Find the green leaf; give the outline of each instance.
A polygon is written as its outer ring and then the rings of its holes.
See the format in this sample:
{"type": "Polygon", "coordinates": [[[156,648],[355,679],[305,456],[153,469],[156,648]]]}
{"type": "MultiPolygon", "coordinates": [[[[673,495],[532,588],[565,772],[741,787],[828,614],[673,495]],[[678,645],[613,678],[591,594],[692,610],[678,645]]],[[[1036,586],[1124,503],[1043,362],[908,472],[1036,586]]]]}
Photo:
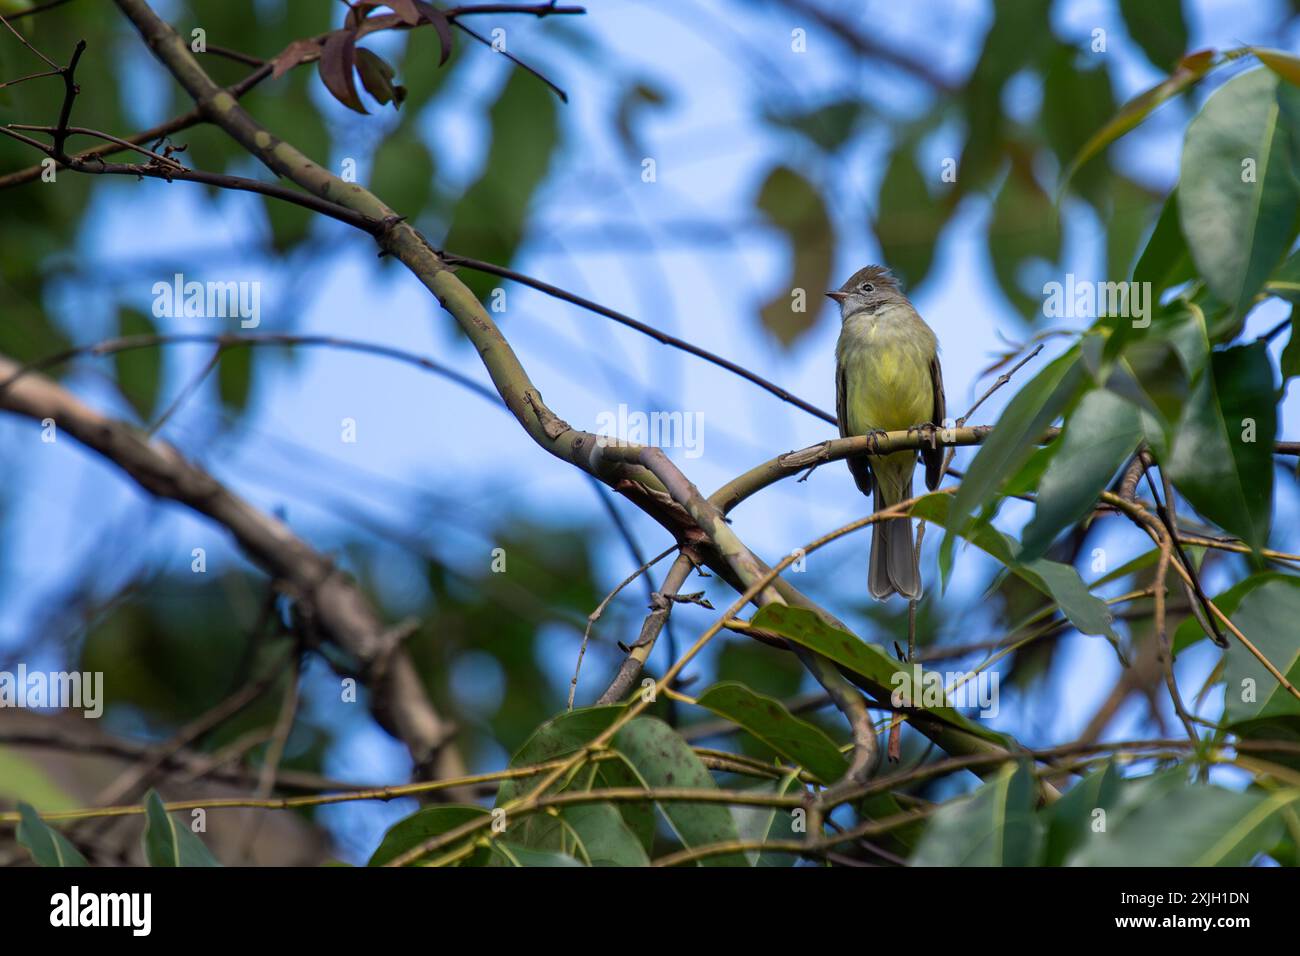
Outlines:
{"type": "MultiPolygon", "coordinates": [[[[896,691],[914,701],[918,708],[967,733],[1005,746],[1008,742],[1005,737],[983,727],[949,706],[927,706],[922,691],[911,692],[916,679],[912,668],[891,658],[876,645],[865,643],[852,633],[833,627],[810,609],[772,603],[760,608],[750,619],[751,626],[770,631],[810,649],[864,677],[886,698],[896,691]]],[[[930,682],[923,672],[920,681],[923,687],[930,682]]]]}
{"type": "Polygon", "coordinates": [[[506,861],[504,865],[515,867],[541,867],[545,868],[562,867],[580,867],[584,865],[572,856],[563,853],[542,851],[505,840],[495,840],[490,845],[495,858],[506,861]]]}
{"type": "Polygon", "coordinates": [[[1019,561],[1032,560],[1043,555],[1059,532],[1083,519],[1090,511],[1115,474],[1138,446],[1142,433],[1137,409],[1128,401],[1104,389],[1096,389],[1086,394],[1066,420],[1063,433],[1054,444],[1060,445],[1039,482],[1034,515],[1023,533],[1019,561]]]}
{"type": "Polygon", "coordinates": [[[1275,382],[1266,342],[1257,342],[1212,353],[1210,369],[1196,382],[1177,426],[1166,469],[1172,481],[1198,512],[1255,549],[1263,548],[1268,539],[1273,488],[1272,450],[1276,431],[1275,382]]]}
{"type": "MultiPolygon", "coordinates": [[[[616,804],[598,804],[567,807],[562,811],[563,823],[549,815],[530,815],[510,829],[511,841],[543,850],[561,849],[577,833],[586,845],[594,839],[596,846],[586,846],[594,865],[638,865],[653,846],[655,827],[654,804],[649,799],[644,803],[620,801],[616,804]],[[627,830],[611,832],[610,818],[603,808],[611,808],[627,830]],[[638,845],[639,853],[625,841],[628,837],[638,845]],[[602,809],[588,810],[591,805],[602,809]]],[[[571,755],[603,732],[624,709],[620,704],[577,709],[557,716],[539,727],[514,756],[510,765],[515,768],[556,760],[571,755]]],[[[617,759],[603,760],[596,764],[593,776],[576,789],[634,787],[643,785],[643,781],[621,756],[617,759]]],[[[531,777],[504,781],[498,791],[496,805],[501,806],[536,786],[538,778],[531,777]]]]}
{"type": "Polygon", "coordinates": [[[637,836],[628,826],[616,808],[611,803],[593,803],[562,808],[561,815],[581,844],[582,849],[591,866],[648,866],[650,862],[645,849],[637,836]]]}
{"type": "Polygon", "coordinates": [[[1265,284],[1265,290],[1294,304],[1300,303],[1300,251],[1291,255],[1282,263],[1265,284]]]}
{"type": "Polygon", "coordinates": [[[1300,799],[1300,790],[1285,790],[1270,794],[1253,792],[1239,793],[1208,785],[1187,785],[1171,788],[1161,782],[1158,793],[1145,781],[1125,781],[1116,811],[1107,811],[1106,830],[1089,834],[1088,842],[1069,856],[1068,865],[1130,867],[1153,866],[1245,866],[1276,843],[1281,833],[1280,810],[1300,799]]]}
{"type": "MultiPolygon", "coordinates": [[[[655,718],[642,716],[632,720],[615,734],[611,745],[635,771],[643,786],[717,789],[713,779],[689,745],[670,726],[655,718]]],[[[696,804],[673,801],[661,804],[663,813],[685,847],[693,848],[738,839],[734,820],[727,808],[719,804],[696,804]]],[[[701,863],[706,866],[744,866],[747,862],[742,855],[729,854],[705,858],[701,863]]]]}
{"type": "Polygon", "coordinates": [[[796,131],[825,152],[832,153],[838,150],[848,139],[855,127],[859,117],[868,111],[868,106],[859,97],[834,102],[806,111],[779,114],[768,112],[764,114],[764,119],[773,125],[796,131]]]}
{"type": "Polygon", "coordinates": [[[400,130],[384,140],[376,152],[371,170],[371,185],[376,194],[383,197],[384,201],[409,219],[414,220],[426,210],[432,197],[435,174],[434,160],[428,148],[415,131],[400,130]]]}
{"type": "Polygon", "coordinates": [[[381,842],[368,861],[367,866],[381,866],[432,838],[489,813],[483,807],[455,805],[438,805],[424,808],[396,823],[387,830],[381,842]]]}
{"type": "Polygon", "coordinates": [[[720,683],[705,691],[696,701],[698,705],[738,724],[790,762],[808,770],[824,783],[829,784],[841,778],[848,768],[848,762],[835,743],[817,726],[792,715],[779,700],[757,693],[738,683],[720,683]]]}
{"type": "Polygon", "coordinates": [[[1045,431],[1073,398],[1086,374],[1079,361],[1079,349],[1075,347],[1049,364],[1012,398],[992,431],[983,442],[967,470],[952,505],[951,514],[965,522],[972,513],[981,509],[991,501],[1004,477],[1015,474],[1027,461],[1045,431]]]}
{"type": "Polygon", "coordinates": [[[951,207],[948,203],[932,199],[925,180],[917,164],[910,145],[905,143],[895,149],[881,183],[874,227],[884,258],[909,289],[915,289],[928,275],[933,259],[935,247],[951,207]]]}
{"type": "MultiPolygon", "coordinates": [[[[454,211],[445,242],[445,249],[505,266],[510,264],[523,240],[531,198],[547,174],[559,136],[554,95],[523,70],[511,70],[502,92],[488,113],[493,135],[481,176],[465,191],[454,211]]],[[[486,298],[501,279],[465,270],[458,275],[480,299],[486,298]]]]}
{"type": "Polygon", "coordinates": [[[380,56],[369,49],[356,47],[356,67],[365,88],[382,106],[393,101],[395,108],[399,108],[405,97],[405,89],[401,86],[393,83],[395,68],[380,56]]]}
{"type": "Polygon", "coordinates": [[[780,166],[772,171],[762,185],[756,204],[758,209],[778,229],[785,234],[791,254],[791,268],[786,281],[778,286],[775,296],[762,307],[762,324],[787,348],[815,324],[824,292],[831,287],[829,270],[834,257],[834,234],[822,196],[808,180],[791,168],[780,166]]]}
{"type": "Polygon", "coordinates": [[[1103,600],[1091,594],[1078,572],[1073,566],[1041,558],[1023,562],[1017,555],[1019,547],[1016,541],[984,520],[959,529],[950,513],[950,497],[943,494],[932,494],[923,498],[914,505],[911,513],[941,526],[950,532],[959,535],[1003,564],[1013,573],[1050,598],[1081,633],[1106,637],[1118,651],[1118,637],[1112,625],[1113,616],[1103,600]]]}
{"type": "Polygon", "coordinates": [[[1125,103],[1112,118],[1092,135],[1064,171],[1058,190],[1058,200],[1063,195],[1071,180],[1082,166],[1112,143],[1137,126],[1157,107],[1195,85],[1216,65],[1214,51],[1206,50],[1186,55],[1169,77],[1125,103]]]}
{"type": "Polygon", "coordinates": [[[1140,46],[1151,63],[1162,70],[1170,69],[1181,59],[1187,46],[1188,40],[1187,28],[1183,18],[1181,0],[1120,0],[1120,10],[1125,22],[1130,38],[1140,46]]]}
{"type": "Polygon", "coordinates": [[[1133,281],[1151,283],[1151,302],[1153,306],[1160,298],[1161,292],[1195,278],[1195,271],[1182,232],[1179,220],[1177,192],[1175,188],[1167,198],[1151,236],[1133,272],[1133,281]]]}
{"type": "Polygon", "coordinates": [[[1283,379],[1283,388],[1290,378],[1300,375],[1300,310],[1293,306],[1290,318],[1291,323],[1290,336],[1286,345],[1280,357],[1280,369],[1283,379]]]}
{"type": "MultiPolygon", "coordinates": [[[[1058,44],[1051,57],[1043,82],[1043,103],[1039,118],[1047,142],[1063,170],[1085,144],[1091,131],[1099,129],[1116,110],[1109,74],[1101,58],[1064,44],[1058,44]]],[[[1076,188],[1100,213],[1112,174],[1105,164],[1094,164],[1081,169],[1075,177],[1076,188]]]]}
{"type": "Polygon", "coordinates": [[[1097,812],[1111,806],[1117,798],[1123,778],[1115,763],[1111,760],[1102,768],[1087,774],[1046,811],[1047,831],[1043,864],[1049,866],[1062,866],[1069,855],[1079,848],[1091,833],[1099,832],[1098,827],[1103,825],[1104,815],[1097,812]]]}
{"type": "MultiPolygon", "coordinates": [[[[161,386],[163,351],[158,345],[114,352],[113,359],[119,389],[132,405],[142,421],[149,421],[157,405],[161,386]]],[[[151,317],[144,313],[130,308],[118,308],[118,335],[122,337],[148,335],[156,335],[158,331],[151,317]]]]}
{"type": "MultiPolygon", "coordinates": [[[[1300,685],[1300,643],[1296,639],[1296,628],[1300,618],[1300,576],[1273,575],[1241,594],[1239,604],[1232,617],[1233,622],[1260,652],[1295,686],[1300,685]]],[[[1228,727],[1239,728],[1250,723],[1282,717],[1293,719],[1300,716],[1300,701],[1282,686],[1260,661],[1239,640],[1231,639],[1224,662],[1225,695],[1225,720],[1228,727]]]]}
{"type": "Polygon", "coordinates": [[[21,801],[18,806],[21,817],[16,833],[19,844],[28,850],[37,864],[43,867],[80,867],[88,865],[87,861],[63,834],[46,824],[30,804],[21,801]]]}
{"type": "Polygon", "coordinates": [[[203,843],[187,827],[179,825],[166,810],[156,790],[150,789],[145,798],[146,825],[143,837],[144,852],[151,867],[214,867],[220,865],[203,843]]]}
{"type": "MultiPolygon", "coordinates": [[[[1214,604],[1227,616],[1231,618],[1242,600],[1250,591],[1272,580],[1291,580],[1290,576],[1277,572],[1260,572],[1252,575],[1234,584],[1226,590],[1212,598],[1214,604]]],[[[1174,633],[1172,648],[1175,656],[1187,647],[1210,635],[1204,630],[1196,616],[1192,616],[1182,621],[1174,633]]]]}
{"type": "Polygon", "coordinates": [[[223,405],[234,412],[239,412],[245,409],[251,392],[253,357],[254,347],[223,349],[217,371],[219,396],[223,405]]]}
{"type": "Polygon", "coordinates": [[[1037,795],[1036,779],[1026,766],[1008,765],[971,795],[960,797],[942,806],[930,820],[910,861],[913,866],[1029,866],[1038,864],[1043,838],[1043,821],[1033,813],[1037,795]]]}
{"type": "Polygon", "coordinates": [[[1288,250],[1294,237],[1299,199],[1292,164],[1292,146],[1282,107],[1300,100],[1300,91],[1283,84],[1269,70],[1256,70],[1234,78],[1214,93],[1188,127],[1182,158],[1178,200],[1181,223],[1193,260],[1214,294],[1231,307],[1238,318],[1243,317],[1263,283],[1288,250]]]}
{"type": "MultiPolygon", "coordinates": [[[[796,840],[803,838],[794,828],[795,815],[787,808],[756,806],[734,806],[731,811],[736,823],[739,839],[746,841],[796,840]]],[[[781,852],[747,851],[746,855],[751,865],[758,867],[788,867],[796,863],[797,855],[781,852]]],[[[760,792],[783,796],[800,787],[794,772],[790,773],[778,781],[765,782],[753,789],[760,792]]]]}
{"type": "Polygon", "coordinates": [[[988,229],[988,247],[994,273],[1003,292],[1021,315],[1033,321],[1042,315],[1042,296],[1027,294],[1021,286],[1023,269],[1036,260],[1053,263],[1058,259],[1061,249],[1060,225],[1051,199],[1039,184],[1027,152],[1014,152],[1012,163],[994,202],[988,229]]]}

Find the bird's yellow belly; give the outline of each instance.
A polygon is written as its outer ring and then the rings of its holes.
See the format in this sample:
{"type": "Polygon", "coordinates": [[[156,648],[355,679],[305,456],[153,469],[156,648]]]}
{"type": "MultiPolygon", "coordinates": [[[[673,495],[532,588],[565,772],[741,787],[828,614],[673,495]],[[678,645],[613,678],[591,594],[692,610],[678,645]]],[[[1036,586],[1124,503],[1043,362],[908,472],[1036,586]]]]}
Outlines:
{"type": "MultiPolygon", "coordinates": [[[[930,420],[933,414],[934,398],[929,360],[920,349],[896,340],[869,342],[846,357],[846,423],[851,434],[863,434],[876,430],[901,430],[930,420]]],[[[880,339],[895,338],[891,336],[872,336],[880,339]]]]}

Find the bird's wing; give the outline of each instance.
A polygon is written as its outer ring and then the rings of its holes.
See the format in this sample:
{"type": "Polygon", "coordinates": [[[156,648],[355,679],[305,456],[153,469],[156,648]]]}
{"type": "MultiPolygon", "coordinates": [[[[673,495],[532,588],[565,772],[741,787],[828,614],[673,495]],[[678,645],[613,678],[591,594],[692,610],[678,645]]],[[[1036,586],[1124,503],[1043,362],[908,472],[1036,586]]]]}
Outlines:
{"type": "MultiPolygon", "coordinates": [[[[946,404],[941,367],[937,352],[930,362],[930,371],[933,399],[933,413],[931,421],[934,425],[942,427],[946,413],[946,404]]],[[[940,482],[942,464],[946,451],[944,446],[933,448],[923,448],[921,453],[926,469],[926,485],[929,490],[934,490],[940,482]]]]}
{"type": "MultiPolygon", "coordinates": [[[[849,437],[847,422],[847,385],[844,367],[837,365],[836,384],[836,414],[841,437],[849,437]]],[[[872,495],[872,480],[869,468],[869,457],[851,457],[846,460],[859,490],[868,496],[872,495]]]]}

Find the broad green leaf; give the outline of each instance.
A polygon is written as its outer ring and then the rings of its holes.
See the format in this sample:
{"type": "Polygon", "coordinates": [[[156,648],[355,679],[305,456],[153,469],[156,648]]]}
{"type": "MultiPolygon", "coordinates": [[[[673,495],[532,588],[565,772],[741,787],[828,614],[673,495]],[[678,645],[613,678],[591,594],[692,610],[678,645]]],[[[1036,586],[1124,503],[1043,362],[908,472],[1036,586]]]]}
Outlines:
{"type": "Polygon", "coordinates": [[[1293,171],[1290,138],[1278,101],[1300,97],[1300,91],[1279,82],[1276,74],[1260,69],[1236,77],[1214,93],[1188,127],[1182,158],[1178,198],[1180,221],[1194,262],[1216,296],[1231,307],[1238,320],[1250,308],[1253,298],[1292,244],[1300,201],[1293,171]]]}
{"type": "Polygon", "coordinates": [[[1019,561],[1032,560],[1044,554],[1059,532],[1081,520],[1088,514],[1117,471],[1136,449],[1142,437],[1137,409],[1126,400],[1105,389],[1096,389],[1087,393],[1067,418],[1062,436],[1054,444],[1059,446],[1039,483],[1034,516],[1023,533],[1019,561]]]}
{"type": "Polygon", "coordinates": [[[1162,70],[1171,69],[1183,57],[1188,41],[1188,32],[1183,17],[1181,0],[1120,0],[1120,10],[1125,22],[1130,38],[1140,46],[1152,64],[1162,70]]]}
{"type": "Polygon", "coordinates": [[[187,826],[181,825],[167,812],[159,795],[152,788],[145,796],[146,825],[143,837],[144,852],[151,867],[214,867],[220,865],[207,848],[187,826]]]}
{"type": "Polygon", "coordinates": [[[1044,38],[1051,36],[1050,0],[1023,0],[1013,3],[992,4],[993,23],[985,34],[979,57],[961,94],[960,104],[964,113],[966,130],[956,187],[962,193],[981,189],[995,177],[1004,162],[1009,134],[1009,119],[1002,106],[1003,91],[1010,79],[1037,57],[1036,43],[1025,42],[1027,37],[1044,38]]]}
{"type": "MultiPolygon", "coordinates": [[[[797,833],[794,828],[795,815],[787,808],[755,806],[733,806],[731,811],[736,823],[739,838],[746,841],[793,840],[802,839],[802,834],[797,833]]],[[[751,865],[759,867],[791,867],[797,860],[796,855],[782,852],[747,851],[746,855],[751,865]]],[[[783,796],[800,788],[794,773],[790,773],[778,781],[765,782],[754,788],[760,792],[783,796]]]]}
{"type": "Polygon", "coordinates": [[[1035,261],[1055,263],[1061,252],[1061,235],[1057,212],[1050,197],[1038,182],[1028,155],[1017,152],[1012,154],[1012,163],[994,202],[988,229],[988,248],[995,276],[1004,294],[1020,314],[1033,322],[1043,315],[1043,301],[1040,294],[1027,294],[1021,285],[1024,268],[1035,261]]]}
{"type": "Polygon", "coordinates": [[[636,834],[631,830],[615,807],[608,803],[592,803],[562,808],[561,815],[579,841],[590,866],[648,866],[650,862],[645,849],[636,834]]]}
{"type": "Polygon", "coordinates": [[[584,865],[572,856],[563,853],[542,851],[506,840],[495,840],[490,845],[496,865],[505,865],[515,867],[540,867],[544,868],[567,867],[580,867],[584,865]]]}
{"type": "Polygon", "coordinates": [[[1116,140],[1137,126],[1160,105],[1183,92],[1198,82],[1216,65],[1214,51],[1205,50],[1189,54],[1181,59],[1177,67],[1169,77],[1125,103],[1114,116],[1091,136],[1065,170],[1058,188],[1058,199],[1062,196],[1078,169],[1116,140]]]}
{"type": "MultiPolygon", "coordinates": [[[[118,387],[134,408],[142,421],[148,422],[157,407],[161,384],[164,351],[160,345],[114,352],[113,357],[118,387]]],[[[118,333],[121,337],[155,335],[158,331],[151,317],[135,309],[119,308],[118,313],[118,333]]]]}
{"type": "Polygon", "coordinates": [[[1088,774],[1076,783],[1054,804],[1045,810],[1047,829],[1043,864],[1049,866],[1062,866],[1068,856],[1084,843],[1090,834],[1100,832],[1105,823],[1105,811],[1116,801],[1123,778],[1115,763],[1111,760],[1103,767],[1088,774]]]}
{"type": "MultiPolygon", "coordinates": [[[[611,746],[622,755],[646,787],[674,787],[716,789],[712,777],[691,748],[670,726],[655,718],[642,716],[632,720],[615,734],[611,746]]],[[[670,825],[685,847],[694,848],[737,839],[735,823],[728,809],[721,804],[666,801],[660,807],[670,825]]],[[[728,854],[703,859],[700,863],[707,866],[726,866],[747,865],[743,855],[728,854]]]]}
{"type": "Polygon", "coordinates": [[[21,817],[16,836],[19,844],[28,850],[37,864],[43,867],[80,867],[88,865],[86,860],[64,835],[44,822],[32,806],[24,801],[17,804],[21,817]]]}
{"type": "Polygon", "coordinates": [[[1034,812],[1037,795],[1036,780],[1026,766],[1008,765],[972,794],[954,799],[940,808],[929,821],[910,863],[915,866],[1029,866],[1038,864],[1043,840],[1043,822],[1034,812]]]}
{"type": "MultiPolygon", "coordinates": [[[[1212,598],[1213,603],[1226,615],[1231,618],[1244,597],[1256,588],[1270,581],[1277,580],[1288,581],[1293,579],[1289,576],[1278,572],[1260,572],[1247,577],[1212,598]]],[[[1196,617],[1192,616],[1182,621],[1174,633],[1172,649],[1176,655],[1189,646],[1210,635],[1205,631],[1196,617]]]]}
{"type": "Polygon", "coordinates": [[[756,203],[759,211],[785,235],[791,256],[791,269],[786,280],[777,286],[774,297],[762,307],[762,323],[786,348],[815,324],[824,292],[831,288],[829,269],[833,261],[834,234],[823,198],[814,186],[799,173],[781,165],[770,173],[762,186],[756,203]]]}
{"type": "Polygon", "coordinates": [[[1177,488],[1201,514],[1256,549],[1263,547],[1268,540],[1273,490],[1272,450],[1276,432],[1275,381],[1266,343],[1258,342],[1212,353],[1210,369],[1196,382],[1177,426],[1165,469],[1177,488]]]}
{"type": "Polygon", "coordinates": [[[1173,190],[1166,200],[1150,238],[1133,271],[1133,282],[1151,283],[1151,297],[1153,306],[1165,289],[1177,286],[1195,277],[1195,272],[1179,222],[1177,191],[1173,190]]]}
{"type": "Polygon", "coordinates": [[[381,866],[432,838],[478,818],[487,815],[488,811],[481,807],[456,805],[438,805],[424,808],[394,824],[386,831],[382,840],[368,861],[367,866],[381,866]]]}
{"type": "Polygon", "coordinates": [[[720,683],[707,690],[696,700],[697,704],[739,725],[791,762],[810,771],[827,785],[841,778],[847,769],[847,760],[834,742],[817,726],[792,715],[779,700],[757,693],[738,683],[720,683]]]}
{"type": "MultiPolygon", "coordinates": [[[[558,716],[540,726],[514,756],[510,765],[513,769],[557,760],[575,753],[605,730],[623,710],[622,706],[613,705],[577,709],[558,716]]],[[[564,849],[573,838],[558,818],[549,814],[530,814],[519,821],[511,823],[508,834],[512,842],[536,849],[550,851],[564,849]]],[[[500,807],[533,790],[540,781],[537,776],[502,781],[494,806],[500,807]]],[[[566,789],[589,789],[594,780],[590,775],[579,775],[566,789]]],[[[596,773],[596,781],[602,781],[601,771],[606,771],[606,776],[618,773],[618,768],[604,766],[618,761],[603,761],[596,773]]],[[[639,785],[639,780],[621,780],[622,785],[639,785]]],[[[498,866],[502,861],[495,859],[498,866]]]]}
{"type": "MultiPolygon", "coordinates": [[[[1113,115],[1116,106],[1109,74],[1101,58],[1064,43],[1056,45],[1043,80],[1043,104],[1039,119],[1047,141],[1058,161],[1063,170],[1085,144],[1090,133],[1099,128],[1113,115]]],[[[1074,180],[1076,190],[1102,213],[1112,175],[1106,164],[1098,163],[1079,170],[1074,180]]]]}
{"type": "MultiPolygon", "coordinates": [[[[1300,576],[1274,575],[1242,594],[1232,618],[1233,622],[1267,660],[1295,686],[1300,685],[1300,642],[1295,638],[1300,620],[1300,576]]],[[[1231,637],[1225,660],[1225,717],[1227,726],[1239,728],[1248,723],[1276,718],[1300,718],[1300,701],[1282,686],[1263,664],[1237,639],[1231,637]]]]}
{"type": "MultiPolygon", "coordinates": [[[[1282,828],[1279,811],[1300,799],[1300,790],[1286,790],[1268,794],[1256,792],[1234,792],[1213,786],[1188,784],[1151,795],[1140,801],[1128,799],[1129,813],[1108,813],[1105,832],[1090,834],[1086,842],[1068,858],[1069,865],[1131,867],[1160,866],[1245,866],[1276,843],[1282,828]]],[[[1142,782],[1125,782],[1123,791],[1140,786],[1142,782]]]]}
{"type": "Polygon", "coordinates": [[[415,220],[428,206],[432,195],[435,176],[434,161],[429,149],[416,133],[410,130],[400,130],[384,140],[376,152],[370,174],[370,187],[388,204],[408,219],[415,220]]]}
{"type": "Polygon", "coordinates": [[[1118,649],[1118,637],[1112,625],[1113,616],[1104,601],[1092,594],[1074,567],[1042,558],[1026,561],[1019,560],[1017,542],[987,522],[981,521],[964,528],[957,528],[951,516],[949,495],[931,494],[920,500],[912,507],[912,513],[945,528],[951,534],[958,535],[996,559],[1010,571],[1053,600],[1060,610],[1081,633],[1106,637],[1118,649]]]}
{"type": "MultiPolygon", "coordinates": [[[[628,829],[638,840],[644,852],[648,854],[653,850],[657,825],[655,806],[651,800],[645,802],[619,801],[615,806],[628,829]]],[[[597,764],[595,785],[604,788],[619,788],[641,786],[640,779],[623,758],[603,760],[597,764]]]]}
{"type": "Polygon", "coordinates": [[[913,685],[919,683],[912,668],[891,658],[876,645],[865,643],[852,633],[833,627],[809,609],[772,603],[760,608],[751,618],[752,625],[775,633],[808,648],[866,678],[886,699],[896,691],[914,702],[918,707],[960,730],[983,739],[1005,746],[1008,742],[1004,736],[988,730],[949,706],[929,706],[921,690],[932,682],[923,672],[919,680],[921,687],[913,694],[913,685]]]}
{"type": "Polygon", "coordinates": [[[894,150],[880,186],[874,230],[881,247],[884,258],[908,289],[914,289],[924,281],[932,264],[936,244],[951,207],[946,203],[932,200],[926,181],[917,164],[910,144],[902,143],[894,150]]]}
{"type": "Polygon", "coordinates": [[[971,514],[981,509],[992,500],[1004,478],[1017,472],[1029,458],[1043,434],[1074,396],[1086,376],[1079,359],[1077,346],[1052,362],[1022,388],[1008,404],[970,464],[952,505],[951,514],[965,525],[971,514]]]}
{"type": "MultiPolygon", "coordinates": [[[[512,261],[523,238],[532,196],[547,174],[559,135],[554,94],[524,70],[512,70],[501,93],[489,112],[492,136],[484,169],[478,179],[466,189],[454,211],[444,247],[453,252],[507,266],[512,261]]],[[[501,279],[464,270],[458,274],[479,299],[485,299],[501,279]]]]}

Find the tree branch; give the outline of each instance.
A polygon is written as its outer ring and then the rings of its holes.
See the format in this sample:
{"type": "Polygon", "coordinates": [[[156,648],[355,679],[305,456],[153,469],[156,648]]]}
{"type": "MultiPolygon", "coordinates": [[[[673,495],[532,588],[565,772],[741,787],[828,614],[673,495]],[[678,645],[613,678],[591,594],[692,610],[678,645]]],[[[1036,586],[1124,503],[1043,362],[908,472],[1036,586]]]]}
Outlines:
{"type": "Polygon", "coordinates": [[[32,372],[15,379],[22,367],[8,357],[0,356],[0,379],[10,380],[0,396],[0,407],[40,422],[47,421],[117,465],[144,490],[155,496],[179,502],[225,526],[251,560],[278,581],[323,638],[344,650],[357,662],[359,674],[372,690],[371,710],[379,724],[406,744],[418,769],[428,770],[434,762],[440,775],[459,773],[458,758],[446,744],[453,732],[432,707],[406,651],[393,647],[389,634],[363,593],[349,578],[276,519],[263,514],[164,442],[147,440],[134,426],[102,416],[56,383],[32,372]]]}

